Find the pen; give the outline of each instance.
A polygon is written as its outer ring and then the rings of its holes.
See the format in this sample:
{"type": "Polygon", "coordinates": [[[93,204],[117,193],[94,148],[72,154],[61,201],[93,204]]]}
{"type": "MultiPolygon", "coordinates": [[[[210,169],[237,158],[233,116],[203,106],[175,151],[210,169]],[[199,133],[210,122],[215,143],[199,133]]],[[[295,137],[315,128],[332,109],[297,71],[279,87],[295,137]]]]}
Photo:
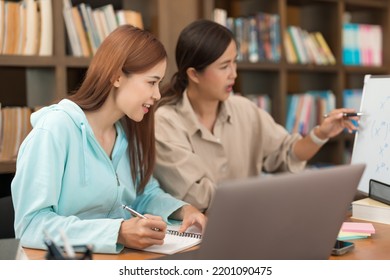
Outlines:
{"type": "Polygon", "coordinates": [[[147,219],[147,217],[146,217],[133,209],[125,205],[122,205],[122,208],[125,209],[131,213],[134,217],[138,217],[143,219],[147,219]]]}
{"type": "MultiPolygon", "coordinates": [[[[361,116],[365,115],[361,112],[356,112],[358,113],[343,113],[343,117],[353,117],[361,116]]],[[[324,114],[323,117],[325,118],[327,118],[331,115],[327,114],[324,114]]]]}
{"type": "MultiPolygon", "coordinates": [[[[125,209],[131,213],[134,217],[138,217],[144,219],[148,219],[147,217],[141,214],[135,210],[125,205],[122,205],[122,208],[125,209]]],[[[160,231],[160,229],[156,228],[151,228],[155,231],[160,231]]]]}
{"type": "Polygon", "coordinates": [[[61,237],[64,243],[64,248],[69,258],[74,259],[76,256],[73,248],[69,242],[69,240],[66,235],[64,230],[62,228],[60,231],[61,237]]]}

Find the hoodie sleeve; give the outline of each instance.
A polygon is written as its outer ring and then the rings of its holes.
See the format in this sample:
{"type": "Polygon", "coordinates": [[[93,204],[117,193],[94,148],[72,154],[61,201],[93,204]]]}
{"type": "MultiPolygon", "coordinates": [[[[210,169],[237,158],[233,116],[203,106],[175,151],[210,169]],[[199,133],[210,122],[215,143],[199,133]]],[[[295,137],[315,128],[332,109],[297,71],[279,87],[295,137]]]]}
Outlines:
{"type": "Polygon", "coordinates": [[[157,180],[153,176],[149,181],[142,194],[137,197],[134,203],[134,207],[141,213],[146,213],[155,215],[160,216],[167,222],[169,216],[178,209],[187,204],[184,202],[175,198],[161,189],[157,180]]]}
{"type": "Polygon", "coordinates": [[[62,216],[58,214],[58,205],[62,189],[62,178],[67,158],[67,152],[69,141],[62,132],[63,137],[54,137],[56,134],[55,130],[65,129],[57,124],[57,127],[35,128],[28,136],[23,143],[18,154],[17,165],[17,170],[11,186],[15,212],[15,230],[16,238],[21,238],[21,244],[26,247],[47,249],[43,242],[45,231],[49,234],[57,244],[62,244],[59,233],[60,228],[65,231],[73,245],[90,244],[94,245],[94,252],[119,253],[124,247],[117,244],[118,232],[123,219],[86,219],[82,220],[75,216],[62,216]]]}

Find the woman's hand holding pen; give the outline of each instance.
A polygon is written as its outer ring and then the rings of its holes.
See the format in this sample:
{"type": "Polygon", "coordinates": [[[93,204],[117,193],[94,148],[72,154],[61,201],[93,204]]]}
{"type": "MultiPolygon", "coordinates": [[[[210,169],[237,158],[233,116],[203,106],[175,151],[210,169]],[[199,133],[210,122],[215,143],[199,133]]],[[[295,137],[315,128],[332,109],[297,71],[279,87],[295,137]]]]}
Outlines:
{"type": "Polygon", "coordinates": [[[329,114],[325,115],[323,122],[319,125],[313,128],[307,136],[297,141],[294,146],[293,149],[294,154],[301,160],[309,160],[317,153],[321,146],[325,144],[330,138],[335,136],[342,132],[346,128],[350,133],[358,128],[353,124],[352,120],[359,120],[361,113],[358,114],[354,109],[342,108],[338,109],[332,110],[329,114]]]}
{"type": "Polygon", "coordinates": [[[357,128],[351,120],[359,120],[359,116],[345,116],[349,113],[357,113],[354,109],[343,108],[339,108],[331,111],[330,113],[325,116],[324,120],[319,127],[315,132],[319,138],[325,139],[333,137],[337,135],[342,132],[346,128],[350,133],[357,128]]]}
{"type": "Polygon", "coordinates": [[[147,219],[137,217],[126,220],[122,222],[119,232],[118,238],[118,242],[126,247],[131,248],[138,249],[142,249],[152,245],[162,245],[165,237],[166,228],[166,224],[161,217],[146,214],[147,219]],[[159,229],[158,231],[155,229],[159,229]]]}

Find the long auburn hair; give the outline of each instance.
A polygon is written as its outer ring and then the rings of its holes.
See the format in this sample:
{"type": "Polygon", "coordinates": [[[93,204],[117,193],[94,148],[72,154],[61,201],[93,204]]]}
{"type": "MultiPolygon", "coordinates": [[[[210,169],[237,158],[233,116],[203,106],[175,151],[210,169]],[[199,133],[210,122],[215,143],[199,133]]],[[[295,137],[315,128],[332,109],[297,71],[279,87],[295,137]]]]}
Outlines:
{"type": "MultiPolygon", "coordinates": [[[[141,73],[150,69],[168,57],[165,49],[161,42],[153,35],[147,31],[135,27],[130,25],[122,25],[113,31],[102,43],[92,59],[84,80],[80,87],[74,94],[68,97],[77,104],[85,111],[93,111],[97,110],[104,104],[114,85],[115,80],[123,73],[130,75],[134,73],[141,73]]],[[[136,122],[126,116],[123,117],[121,121],[126,132],[128,143],[128,149],[130,160],[130,171],[138,193],[143,191],[153,172],[156,154],[155,147],[154,120],[154,110],[150,110],[140,122],[136,122]]]]}
{"type": "Polygon", "coordinates": [[[225,51],[231,42],[235,40],[233,33],[225,27],[213,21],[204,19],[200,19],[191,23],[181,31],[176,47],[175,54],[177,68],[177,72],[172,77],[170,82],[162,88],[161,93],[162,97],[157,104],[157,108],[166,104],[174,104],[181,100],[183,92],[188,85],[188,77],[186,72],[188,68],[193,67],[196,71],[201,72],[208,66],[219,58],[225,51]]]}

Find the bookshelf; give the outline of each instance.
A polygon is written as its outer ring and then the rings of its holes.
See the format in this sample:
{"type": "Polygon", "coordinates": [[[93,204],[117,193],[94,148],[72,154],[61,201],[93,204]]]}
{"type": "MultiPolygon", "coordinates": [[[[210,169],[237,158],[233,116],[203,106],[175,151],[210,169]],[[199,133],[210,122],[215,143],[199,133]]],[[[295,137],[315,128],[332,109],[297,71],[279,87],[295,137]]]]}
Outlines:
{"type": "MultiPolygon", "coordinates": [[[[270,94],[272,102],[272,115],[279,124],[286,125],[287,99],[288,94],[304,92],[310,90],[332,90],[336,98],[336,107],[343,107],[343,89],[362,88],[365,74],[390,74],[390,2],[386,0],[277,0],[273,1],[261,0],[215,0],[213,1],[204,1],[203,10],[203,17],[212,19],[214,7],[226,10],[229,17],[247,17],[259,11],[274,14],[278,14],[280,18],[280,34],[283,34],[288,26],[295,25],[310,32],[317,31],[321,32],[331,49],[336,59],[336,65],[294,64],[287,63],[285,55],[283,35],[281,36],[282,58],[279,62],[259,62],[255,63],[243,62],[238,62],[238,78],[234,90],[244,95],[257,92],[270,94]],[[381,66],[347,66],[342,63],[343,48],[342,43],[342,35],[343,21],[347,13],[352,23],[367,24],[373,24],[381,26],[382,32],[382,40],[383,62],[381,66]]],[[[337,164],[349,163],[345,158],[344,153],[353,147],[354,135],[342,134],[327,143],[321,150],[310,162],[314,163],[337,164]]]]}
{"type": "MultiPolygon", "coordinates": [[[[93,0],[72,0],[72,4],[89,3],[93,9],[108,4],[113,4],[114,9],[131,9],[141,12],[145,28],[158,36],[167,49],[169,60],[165,81],[168,81],[175,70],[174,53],[177,37],[182,28],[192,21],[199,18],[212,18],[213,8],[222,8],[227,10],[229,17],[247,16],[257,11],[261,11],[280,15],[281,34],[290,25],[295,24],[309,31],[321,31],[337,60],[336,65],[287,64],[282,47],[282,59],[278,62],[260,62],[256,63],[242,62],[238,64],[238,77],[235,87],[236,92],[252,94],[257,92],[270,94],[272,102],[272,115],[278,123],[285,125],[288,94],[319,89],[330,89],[335,93],[337,107],[342,107],[342,90],[349,88],[362,88],[364,74],[390,74],[390,2],[386,0],[208,0],[93,0]],[[356,66],[343,66],[342,61],[342,25],[345,12],[349,13],[352,22],[357,23],[379,24],[383,31],[383,65],[378,67],[356,66]]],[[[34,56],[0,55],[0,83],[2,87],[0,98],[1,106],[27,106],[32,107],[46,105],[65,97],[79,85],[90,62],[90,58],[74,57],[70,55],[70,49],[62,13],[62,1],[52,0],[54,41],[52,57],[34,56]]],[[[343,134],[330,141],[312,161],[337,164],[343,163],[345,150],[352,147],[353,136],[343,134]]],[[[0,174],[14,171],[14,162],[0,163],[0,174]]],[[[283,47],[283,36],[281,42],[283,47]]]]}
{"type": "MultiPolygon", "coordinates": [[[[0,101],[3,107],[8,106],[28,106],[32,108],[47,105],[65,97],[81,83],[90,61],[89,57],[75,57],[71,55],[70,45],[62,12],[63,6],[63,0],[52,0],[53,28],[53,56],[4,55],[0,53],[0,82],[2,89],[0,93],[0,101]]],[[[150,31],[159,37],[166,47],[169,57],[174,57],[174,49],[177,35],[183,26],[201,16],[199,10],[201,6],[198,0],[110,0],[71,0],[73,6],[83,3],[88,3],[94,9],[111,3],[115,10],[122,9],[128,9],[141,12],[145,29],[150,31]]],[[[15,161],[0,162],[0,182],[6,181],[1,176],[7,176],[15,172],[15,161]]],[[[169,63],[166,76],[168,80],[174,69],[174,63],[169,63]]],[[[20,2],[15,0],[8,0],[12,2],[20,2]]]]}

